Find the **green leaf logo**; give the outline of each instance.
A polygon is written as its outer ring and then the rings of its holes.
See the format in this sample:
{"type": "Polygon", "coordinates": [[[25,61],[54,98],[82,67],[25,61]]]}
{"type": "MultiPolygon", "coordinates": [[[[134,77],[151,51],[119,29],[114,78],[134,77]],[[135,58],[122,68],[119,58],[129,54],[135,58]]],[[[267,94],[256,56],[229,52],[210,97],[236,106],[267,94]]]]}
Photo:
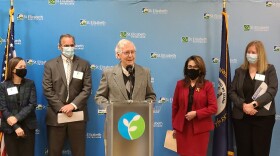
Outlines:
{"type": "Polygon", "coordinates": [[[250,31],[251,28],[250,25],[244,25],[244,31],[250,31]]]}
{"type": "Polygon", "coordinates": [[[127,32],[120,32],[120,37],[122,38],[126,38],[127,36],[127,32]]]}
{"type": "Polygon", "coordinates": [[[188,37],[182,37],[182,42],[184,43],[188,43],[188,37]]]}

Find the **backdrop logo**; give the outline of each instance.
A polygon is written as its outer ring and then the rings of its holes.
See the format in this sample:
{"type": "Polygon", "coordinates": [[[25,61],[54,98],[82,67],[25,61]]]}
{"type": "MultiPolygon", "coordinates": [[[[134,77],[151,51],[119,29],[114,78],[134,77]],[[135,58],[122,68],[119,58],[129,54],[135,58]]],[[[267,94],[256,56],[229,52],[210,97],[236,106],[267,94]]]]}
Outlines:
{"type": "Polygon", "coordinates": [[[128,112],[121,117],[118,122],[118,130],[121,136],[126,139],[129,140],[133,140],[137,139],[142,136],[145,130],[145,122],[143,118],[143,117],[138,114],[134,112],[128,112]]]}
{"type": "MultiPolygon", "coordinates": [[[[220,63],[220,59],[218,57],[214,57],[213,59],[212,57],[212,63],[216,64],[220,63]]],[[[235,64],[239,61],[237,59],[233,58],[231,58],[230,61],[231,64],[235,64]]]]}
{"type": "Polygon", "coordinates": [[[212,63],[216,64],[219,63],[219,58],[212,58],[212,63]]]}
{"type": "Polygon", "coordinates": [[[266,1],[266,7],[280,7],[280,3],[270,1],[266,1]]]}
{"type": "Polygon", "coordinates": [[[35,129],[35,134],[38,135],[40,134],[40,130],[39,129],[35,129]]]}
{"type": "Polygon", "coordinates": [[[276,52],[280,52],[280,46],[274,46],[274,51],[276,52]]]}
{"type": "Polygon", "coordinates": [[[48,4],[51,5],[55,5],[56,4],[56,0],[48,0],[48,4]]]}
{"type": "Polygon", "coordinates": [[[195,37],[183,36],[182,38],[181,36],[182,42],[183,43],[192,43],[199,44],[203,44],[207,43],[207,38],[203,37],[195,37]]]}
{"type": "Polygon", "coordinates": [[[105,26],[106,24],[106,22],[105,21],[101,21],[89,20],[81,19],[80,22],[80,26],[88,26],[86,25],[95,26],[105,26]]]}
{"type": "Polygon", "coordinates": [[[280,120],[280,115],[278,114],[276,114],[275,117],[276,120],[280,120]]]}
{"type": "Polygon", "coordinates": [[[222,19],[222,15],[218,14],[216,14],[204,13],[204,14],[203,18],[207,20],[209,19],[213,19],[218,20],[222,19]]]}
{"type": "Polygon", "coordinates": [[[103,71],[103,70],[108,68],[112,68],[113,66],[97,65],[93,64],[92,63],[90,67],[92,71],[93,70],[99,70],[103,71]]]}
{"type": "Polygon", "coordinates": [[[182,38],[182,42],[184,43],[188,43],[188,41],[189,41],[187,36],[183,37],[182,38]]]}
{"type": "Polygon", "coordinates": [[[154,77],[151,77],[151,83],[154,83],[155,80],[154,77]]]}
{"type": "Polygon", "coordinates": [[[161,58],[164,59],[176,59],[176,54],[161,54],[154,52],[153,51],[150,55],[150,58],[153,59],[161,58]]]}
{"type": "Polygon", "coordinates": [[[158,101],[159,104],[162,104],[168,102],[168,99],[164,97],[160,97],[160,99],[158,101]]]}
{"type": "Polygon", "coordinates": [[[161,107],[163,106],[154,106],[153,109],[153,113],[155,114],[159,114],[161,110],[161,107]]]}
{"type": "Polygon", "coordinates": [[[243,30],[246,31],[250,31],[261,32],[265,32],[269,31],[269,26],[254,26],[246,24],[246,25],[243,26],[243,30]]]}
{"type": "Polygon", "coordinates": [[[25,20],[35,21],[39,21],[44,20],[44,17],[41,15],[30,15],[18,14],[17,16],[17,20],[23,20],[27,19],[25,20]]]}
{"type": "Polygon", "coordinates": [[[59,4],[60,5],[74,5],[75,4],[75,0],[48,0],[48,4],[51,5],[59,4]]]}
{"type": "Polygon", "coordinates": [[[147,34],[145,33],[130,32],[123,31],[121,32],[120,33],[120,38],[129,38],[127,37],[131,38],[142,39],[146,38],[147,34]]]}
{"type": "Polygon", "coordinates": [[[47,107],[41,104],[38,104],[36,108],[36,110],[42,110],[47,109],[47,107]]]}
{"type": "Polygon", "coordinates": [[[154,127],[159,128],[163,127],[163,122],[154,122],[154,127]]]}
{"type": "Polygon", "coordinates": [[[28,59],[26,60],[27,64],[28,65],[32,66],[33,65],[43,65],[47,62],[46,61],[38,60],[28,59]]]}
{"type": "Polygon", "coordinates": [[[84,50],[84,47],[86,47],[82,44],[78,44],[76,45],[75,46],[75,50],[84,50]]]}
{"type": "Polygon", "coordinates": [[[87,133],[86,136],[86,138],[91,139],[101,139],[102,138],[102,134],[100,133],[87,133]]]}
{"type": "Polygon", "coordinates": [[[149,14],[147,13],[158,15],[163,15],[168,14],[168,10],[166,9],[158,9],[152,8],[154,9],[146,8],[142,8],[142,13],[145,14],[149,14]]]}

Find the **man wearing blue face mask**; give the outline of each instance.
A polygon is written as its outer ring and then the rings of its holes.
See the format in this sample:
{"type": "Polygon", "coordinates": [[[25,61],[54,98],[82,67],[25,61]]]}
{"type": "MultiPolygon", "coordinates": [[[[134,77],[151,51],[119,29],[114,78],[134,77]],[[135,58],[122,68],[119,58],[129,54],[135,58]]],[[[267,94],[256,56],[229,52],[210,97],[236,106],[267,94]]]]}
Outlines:
{"type": "Polygon", "coordinates": [[[46,119],[48,140],[48,156],[61,156],[65,139],[68,138],[73,156],[85,156],[85,141],[87,114],[87,100],[91,93],[91,74],[90,65],[87,61],[80,58],[74,54],[75,44],[75,38],[69,34],[65,34],[60,36],[58,48],[61,52],[60,56],[45,63],[43,83],[44,93],[48,103],[46,119]],[[58,122],[61,116],[67,116],[70,120],[73,116],[73,112],[78,112],[82,114],[83,118],[75,121],[69,121],[58,122]]]}

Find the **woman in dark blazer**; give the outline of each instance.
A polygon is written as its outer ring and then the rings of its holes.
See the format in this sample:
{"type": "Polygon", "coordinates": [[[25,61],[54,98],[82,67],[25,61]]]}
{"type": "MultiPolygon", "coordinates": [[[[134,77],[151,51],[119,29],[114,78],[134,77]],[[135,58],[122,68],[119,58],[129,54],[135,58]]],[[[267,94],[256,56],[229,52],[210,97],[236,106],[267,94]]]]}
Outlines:
{"type": "Polygon", "coordinates": [[[3,131],[5,136],[5,143],[8,156],[34,156],[35,131],[37,124],[35,110],[37,104],[36,95],[35,83],[31,80],[24,78],[27,72],[26,68],[26,64],[24,60],[19,57],[15,57],[10,60],[7,71],[8,71],[6,80],[0,84],[0,107],[2,114],[1,127],[1,131],[3,131]]]}
{"type": "Polygon", "coordinates": [[[172,117],[173,135],[177,141],[177,153],[182,156],[206,156],[207,152],[208,145],[210,133],[214,126],[211,116],[217,112],[217,102],[216,97],[213,86],[211,82],[205,79],[206,71],[205,64],[202,58],[194,55],[188,58],[185,63],[184,70],[184,79],[177,82],[176,88],[174,94],[172,106],[172,117]]]}
{"type": "Polygon", "coordinates": [[[276,71],[273,65],[268,63],[264,46],[261,41],[251,41],[246,47],[244,55],[244,63],[240,67],[235,70],[235,74],[229,92],[229,96],[233,103],[233,110],[232,115],[236,141],[237,151],[237,156],[269,156],[272,133],[275,121],[275,103],[274,99],[278,89],[278,81],[276,71]],[[259,93],[258,88],[261,86],[264,90],[258,95],[254,93],[259,93]],[[264,89],[266,85],[268,89],[264,89]]]}

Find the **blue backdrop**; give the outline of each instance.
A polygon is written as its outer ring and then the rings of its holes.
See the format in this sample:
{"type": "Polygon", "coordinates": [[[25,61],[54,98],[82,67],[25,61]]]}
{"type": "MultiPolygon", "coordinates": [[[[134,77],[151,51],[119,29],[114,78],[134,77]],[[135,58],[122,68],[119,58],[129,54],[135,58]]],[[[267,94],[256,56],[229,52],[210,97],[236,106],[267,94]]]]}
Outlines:
{"type": "MultiPolygon", "coordinates": [[[[222,0],[175,0],[171,1],[157,0],[140,1],[136,0],[15,0],[14,4],[15,10],[15,48],[18,56],[23,57],[28,63],[28,77],[35,80],[38,99],[37,115],[39,127],[36,131],[36,156],[42,156],[47,154],[46,126],[44,122],[47,102],[43,95],[42,86],[43,68],[46,61],[59,55],[61,51],[57,48],[59,36],[65,33],[70,33],[76,37],[76,54],[88,60],[91,64],[93,85],[92,94],[88,102],[90,119],[87,125],[87,143],[86,150],[87,156],[100,156],[104,155],[103,135],[104,115],[98,113],[98,109],[93,99],[101,77],[102,70],[118,63],[113,52],[116,44],[122,37],[133,41],[137,48],[137,63],[151,69],[153,86],[157,95],[157,101],[163,104],[156,104],[154,111],[154,156],[173,156],[177,154],[163,147],[166,130],[171,128],[171,105],[174,88],[177,80],[183,78],[183,68],[186,58],[193,54],[202,56],[207,66],[207,79],[211,80],[217,89],[220,52],[222,15],[222,0]]],[[[263,41],[267,51],[269,62],[275,65],[277,72],[280,68],[279,62],[280,48],[280,1],[248,0],[230,0],[227,4],[227,11],[229,15],[229,47],[232,75],[234,75],[234,71],[243,61],[244,49],[249,41],[257,39],[263,41]]],[[[2,60],[6,39],[8,23],[10,0],[0,0],[0,47],[1,53],[0,60],[2,60]]],[[[279,93],[276,97],[277,113],[271,148],[271,156],[279,155],[280,151],[280,121],[279,93]]],[[[66,156],[72,155],[67,145],[62,153],[66,156]]],[[[209,156],[211,155],[212,139],[209,145],[209,156]]]]}

